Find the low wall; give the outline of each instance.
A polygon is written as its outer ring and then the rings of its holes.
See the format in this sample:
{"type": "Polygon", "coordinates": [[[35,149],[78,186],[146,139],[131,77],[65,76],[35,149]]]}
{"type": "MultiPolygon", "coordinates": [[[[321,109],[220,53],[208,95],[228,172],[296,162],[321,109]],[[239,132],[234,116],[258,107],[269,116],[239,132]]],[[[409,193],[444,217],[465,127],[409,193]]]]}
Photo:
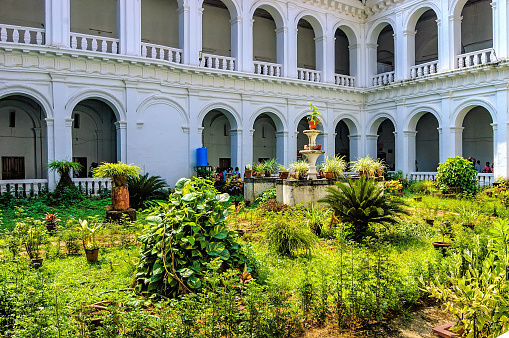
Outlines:
{"type": "Polygon", "coordinates": [[[255,199],[261,195],[264,192],[269,189],[276,188],[276,180],[280,180],[276,177],[263,177],[261,178],[244,178],[244,201],[247,203],[254,203],[255,199]]]}
{"type": "Polygon", "coordinates": [[[276,191],[277,193],[277,201],[291,206],[302,205],[307,208],[311,204],[316,204],[318,200],[326,196],[328,187],[334,187],[336,180],[323,179],[313,180],[282,180],[278,179],[276,191]]]}

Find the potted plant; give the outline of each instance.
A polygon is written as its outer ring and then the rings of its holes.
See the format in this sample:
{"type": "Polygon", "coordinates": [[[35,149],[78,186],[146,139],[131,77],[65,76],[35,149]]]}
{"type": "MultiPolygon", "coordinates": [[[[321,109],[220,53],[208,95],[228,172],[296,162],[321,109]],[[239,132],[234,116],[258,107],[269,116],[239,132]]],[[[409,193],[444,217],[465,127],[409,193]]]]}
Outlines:
{"type": "Polygon", "coordinates": [[[50,171],[56,171],[60,176],[59,181],[55,190],[58,191],[62,191],[66,187],[74,186],[71,177],[71,171],[79,171],[83,169],[82,165],[76,162],[68,161],[60,161],[56,160],[48,163],[47,166],[50,171]]]}
{"type": "Polygon", "coordinates": [[[442,241],[440,242],[432,242],[433,245],[436,250],[443,249],[442,253],[445,253],[445,249],[449,247],[450,247],[451,243],[449,242],[445,242],[445,236],[447,235],[451,235],[452,233],[452,227],[450,222],[449,221],[445,221],[443,222],[436,222],[437,226],[436,227],[438,231],[442,237],[442,241]]]}
{"type": "Polygon", "coordinates": [[[292,162],[291,166],[294,170],[297,175],[299,180],[303,180],[305,177],[305,176],[309,169],[309,164],[307,161],[303,160],[297,160],[293,162],[292,162]]]}
{"type": "Polygon", "coordinates": [[[356,161],[351,162],[351,166],[354,171],[358,172],[359,176],[374,177],[376,173],[378,166],[376,161],[368,155],[367,157],[357,159],[356,161]]]}
{"type": "Polygon", "coordinates": [[[112,210],[125,210],[129,209],[129,195],[127,183],[127,176],[139,177],[139,172],[141,172],[141,168],[132,164],[125,164],[120,162],[116,163],[110,163],[104,162],[93,170],[93,174],[95,178],[111,178],[114,184],[111,190],[112,210]]]}
{"type": "Polygon", "coordinates": [[[462,221],[463,226],[473,229],[475,227],[475,223],[476,221],[479,217],[479,213],[478,211],[473,209],[471,210],[467,208],[464,206],[461,207],[456,210],[458,212],[459,216],[462,221]]]}
{"type": "Polygon", "coordinates": [[[328,155],[325,159],[325,163],[321,165],[321,170],[324,174],[326,179],[331,179],[336,178],[346,169],[346,165],[347,165],[343,158],[344,157],[333,156],[335,157],[328,157],[328,155]]]}
{"type": "Polygon", "coordinates": [[[307,117],[309,129],[313,130],[317,128],[317,126],[320,122],[320,119],[318,118],[322,117],[321,113],[319,112],[317,107],[310,102],[309,101],[310,107],[309,109],[311,112],[307,117]]]}
{"type": "Polygon", "coordinates": [[[276,173],[278,166],[277,160],[273,158],[265,161],[263,162],[265,174],[266,177],[270,177],[271,175],[276,173]]]}
{"type": "Polygon", "coordinates": [[[245,171],[244,176],[246,178],[250,178],[252,174],[252,171],[251,164],[247,164],[245,167],[245,171]]]}
{"type": "Polygon", "coordinates": [[[280,179],[287,179],[289,175],[289,170],[282,164],[279,165],[279,170],[278,174],[280,179]]]}
{"type": "Polygon", "coordinates": [[[41,221],[30,218],[25,218],[24,220],[17,223],[16,226],[15,231],[20,237],[22,243],[26,250],[27,254],[31,260],[33,268],[38,268],[42,265],[43,259],[41,256],[41,245],[45,244],[47,240],[47,229],[43,226],[41,221]]]}
{"type": "Polygon", "coordinates": [[[265,171],[265,168],[264,163],[258,163],[254,165],[253,168],[257,178],[261,178],[265,171]]]}
{"type": "Polygon", "coordinates": [[[96,262],[98,259],[99,245],[96,241],[95,235],[97,230],[101,227],[101,224],[99,223],[92,227],[87,220],[83,220],[79,219],[80,228],[81,232],[82,244],[86,254],[87,261],[92,262],[96,262]]]}
{"type": "Polygon", "coordinates": [[[50,213],[46,213],[45,218],[44,216],[43,222],[45,225],[47,229],[48,233],[53,234],[61,219],[56,213],[54,214],[50,213]]]}

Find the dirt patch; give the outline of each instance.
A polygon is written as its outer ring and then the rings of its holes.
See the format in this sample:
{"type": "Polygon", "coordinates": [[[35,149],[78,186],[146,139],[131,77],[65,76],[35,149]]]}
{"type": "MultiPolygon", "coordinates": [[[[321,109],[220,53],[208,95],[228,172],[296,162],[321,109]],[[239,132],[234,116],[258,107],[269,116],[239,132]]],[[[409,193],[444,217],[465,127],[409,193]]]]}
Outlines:
{"type": "Polygon", "coordinates": [[[328,327],[320,329],[313,329],[306,332],[300,337],[305,338],[359,338],[364,337],[391,338],[437,338],[432,332],[433,327],[452,321],[454,318],[452,315],[441,310],[440,304],[432,304],[425,307],[421,307],[405,314],[397,316],[393,318],[369,324],[360,328],[348,330],[350,329],[339,330],[333,327],[328,327]]]}

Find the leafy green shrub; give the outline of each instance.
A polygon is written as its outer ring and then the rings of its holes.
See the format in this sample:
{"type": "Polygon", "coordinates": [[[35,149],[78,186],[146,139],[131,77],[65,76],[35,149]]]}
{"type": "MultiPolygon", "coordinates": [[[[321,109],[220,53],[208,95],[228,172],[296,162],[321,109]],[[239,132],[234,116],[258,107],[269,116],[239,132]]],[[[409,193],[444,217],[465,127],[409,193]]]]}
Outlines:
{"type": "Polygon", "coordinates": [[[174,193],[170,195],[169,203],[161,203],[161,209],[157,211],[147,218],[149,226],[140,239],[144,246],[141,252],[137,276],[138,290],[173,297],[201,289],[203,280],[210,268],[209,263],[215,258],[220,257],[222,269],[239,266],[244,263],[245,257],[240,251],[241,247],[236,241],[236,232],[228,229],[226,223],[229,195],[225,194],[218,194],[211,181],[196,177],[191,180],[183,178],[177,182],[174,193]]]}
{"type": "Polygon", "coordinates": [[[274,214],[263,223],[266,228],[266,238],[270,250],[279,254],[282,256],[293,257],[300,253],[305,252],[310,255],[312,247],[316,244],[317,238],[311,231],[309,227],[305,225],[304,221],[299,222],[292,216],[293,212],[286,212],[288,213],[274,214]]]}
{"type": "Polygon", "coordinates": [[[152,200],[165,200],[168,196],[167,192],[164,189],[167,185],[166,181],[159,176],[149,176],[149,172],[142,175],[138,176],[127,176],[127,184],[129,188],[129,192],[130,206],[136,209],[140,209],[145,207],[145,202],[152,200]]]}
{"type": "Polygon", "coordinates": [[[73,185],[65,187],[59,190],[55,190],[54,192],[46,192],[39,195],[40,200],[47,205],[68,207],[73,206],[85,200],[85,196],[81,192],[77,186],[73,185]]]}
{"type": "Polygon", "coordinates": [[[475,194],[478,189],[477,172],[469,161],[459,156],[458,156],[447,159],[446,163],[439,163],[436,178],[437,184],[442,192],[446,192],[451,188],[458,188],[462,191],[473,194],[475,194]]]}
{"type": "Polygon", "coordinates": [[[275,200],[277,197],[276,192],[276,188],[272,188],[265,191],[259,196],[256,199],[254,204],[258,204],[263,203],[269,200],[275,200]]]}
{"type": "Polygon", "coordinates": [[[418,181],[411,184],[409,187],[410,192],[420,194],[424,194],[428,195],[433,193],[438,192],[438,190],[434,181],[430,180],[421,180],[423,181],[418,181]]]}
{"type": "Polygon", "coordinates": [[[352,224],[353,230],[354,240],[360,242],[367,233],[368,229],[370,223],[389,223],[393,224],[397,223],[396,216],[409,213],[402,207],[406,204],[400,199],[394,198],[384,193],[384,186],[372,179],[368,179],[362,175],[359,180],[355,181],[350,180],[346,183],[336,182],[337,189],[332,187],[327,188],[328,194],[327,196],[319,200],[319,202],[327,203],[334,211],[337,218],[344,222],[352,224]]]}

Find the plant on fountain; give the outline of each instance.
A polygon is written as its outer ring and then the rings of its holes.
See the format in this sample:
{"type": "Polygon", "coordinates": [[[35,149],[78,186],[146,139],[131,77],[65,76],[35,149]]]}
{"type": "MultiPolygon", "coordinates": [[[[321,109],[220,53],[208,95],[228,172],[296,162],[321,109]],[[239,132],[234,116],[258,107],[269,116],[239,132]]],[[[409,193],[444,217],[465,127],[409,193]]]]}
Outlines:
{"type": "Polygon", "coordinates": [[[317,125],[321,122],[320,121],[319,117],[323,117],[322,116],[317,107],[311,102],[309,102],[310,106],[309,110],[312,112],[307,116],[307,117],[309,128],[310,129],[316,129],[317,125]]]}
{"type": "Polygon", "coordinates": [[[297,174],[299,179],[304,179],[305,174],[308,172],[309,168],[309,164],[307,161],[303,160],[297,160],[293,162],[292,162],[290,166],[294,169],[295,173],[297,174]]]}
{"type": "Polygon", "coordinates": [[[332,157],[327,156],[325,159],[325,163],[321,166],[320,171],[324,173],[328,179],[327,174],[328,173],[330,173],[331,178],[335,178],[339,176],[346,168],[347,164],[343,157],[336,156],[332,157]]]}

